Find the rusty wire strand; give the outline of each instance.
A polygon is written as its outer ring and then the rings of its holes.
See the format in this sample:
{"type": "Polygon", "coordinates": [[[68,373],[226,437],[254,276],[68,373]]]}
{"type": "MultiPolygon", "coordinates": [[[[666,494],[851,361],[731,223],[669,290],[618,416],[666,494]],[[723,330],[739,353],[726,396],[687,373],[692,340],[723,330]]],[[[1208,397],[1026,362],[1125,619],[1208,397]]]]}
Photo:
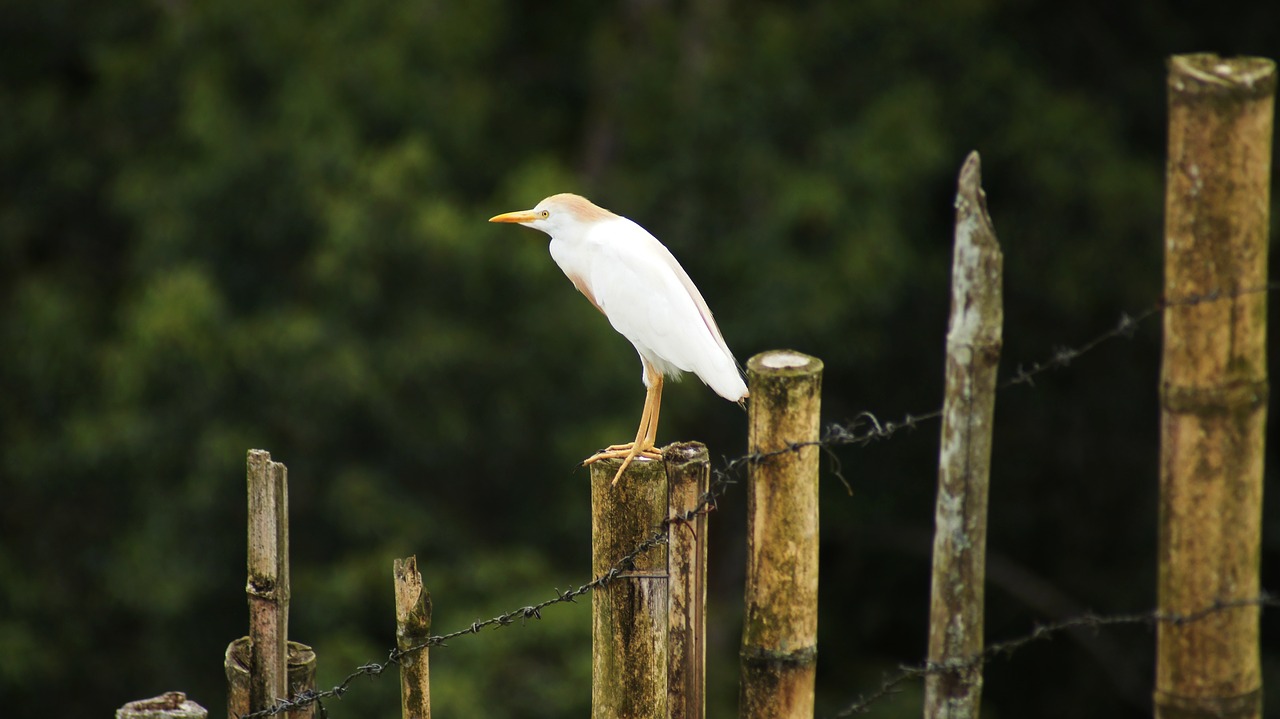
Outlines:
{"type": "Polygon", "coordinates": [[[1187,613],[1164,612],[1159,610],[1124,614],[1102,615],[1091,613],[1046,624],[1038,624],[1028,634],[988,645],[980,652],[969,657],[939,662],[923,662],[918,664],[900,666],[897,672],[885,677],[878,688],[859,697],[831,717],[837,719],[867,712],[872,704],[897,693],[902,684],[932,675],[964,672],[989,663],[1000,656],[1009,656],[1030,644],[1070,630],[1086,628],[1098,629],[1124,625],[1143,625],[1151,627],[1164,623],[1179,626],[1201,620],[1223,611],[1245,607],[1280,609],[1280,599],[1265,591],[1257,596],[1233,600],[1218,600],[1206,607],[1187,613]]]}
{"type": "Polygon", "coordinates": [[[773,452],[738,458],[726,463],[726,469],[715,471],[712,483],[693,508],[674,514],[662,521],[657,530],[616,562],[604,574],[574,589],[558,591],[556,596],[533,605],[525,606],[485,620],[476,620],[469,626],[447,634],[431,636],[422,642],[402,650],[398,648],[390,650],[386,661],[381,663],[372,662],[358,667],[332,688],[319,691],[304,691],[289,699],[279,699],[269,708],[241,715],[241,719],[259,719],[317,704],[324,715],[322,699],[341,698],[356,679],[363,676],[376,677],[388,669],[399,664],[403,658],[431,647],[446,646],[448,641],[465,635],[476,634],[487,627],[498,628],[512,625],[518,620],[541,619],[541,611],[551,605],[575,602],[577,598],[609,584],[623,573],[633,568],[636,559],[649,550],[668,543],[668,528],[673,525],[686,524],[698,516],[714,510],[719,496],[730,486],[738,482],[733,473],[747,462],[755,461],[797,450],[793,445],[773,452]]]}
{"type": "MultiPolygon", "coordinates": [[[[816,446],[834,460],[828,468],[851,494],[851,486],[841,472],[839,462],[833,451],[836,447],[868,445],[942,416],[942,408],[920,414],[907,414],[897,422],[881,422],[872,412],[861,412],[850,421],[826,425],[818,440],[793,442],[770,452],[753,452],[723,461],[721,468],[712,468],[712,484],[693,507],[665,518],[651,534],[597,578],[536,604],[521,607],[446,634],[433,636],[409,648],[390,650],[384,663],[371,662],[356,668],[334,687],[321,691],[309,690],[298,693],[291,699],[280,699],[269,708],[241,715],[240,719],[262,719],[316,704],[322,717],[328,717],[322,699],[342,697],[360,676],[378,677],[405,657],[432,647],[447,646],[447,641],[490,628],[496,629],[541,618],[542,610],[554,605],[575,602],[577,598],[608,585],[622,573],[634,567],[635,559],[651,549],[668,543],[668,528],[674,524],[686,524],[696,517],[715,510],[719,498],[739,481],[738,477],[745,468],[777,456],[816,446]]],[[[1196,305],[1280,289],[1280,281],[1234,291],[1217,291],[1171,299],[1164,298],[1136,315],[1122,313],[1116,325],[1076,346],[1055,349],[1048,359],[1018,366],[1014,374],[997,386],[998,390],[1020,385],[1034,386],[1034,379],[1044,373],[1063,368],[1104,343],[1117,338],[1132,339],[1139,325],[1170,308],[1196,305]]],[[[1071,628],[1162,621],[1190,621],[1226,607],[1214,606],[1185,617],[1152,613],[1101,617],[1089,615],[1039,627],[1028,636],[990,646],[968,662],[987,662],[996,654],[1012,652],[1042,637],[1071,628]]],[[[894,692],[899,684],[934,673],[955,669],[949,665],[941,667],[925,664],[905,667],[864,698],[859,699],[835,716],[841,717],[864,711],[868,705],[894,692]]],[[[1266,594],[1248,602],[1267,607],[1278,607],[1277,600],[1266,594]]]]}
{"type": "Polygon", "coordinates": [[[1265,293],[1280,289],[1280,282],[1270,282],[1263,285],[1231,291],[1215,291],[1173,299],[1163,298],[1136,315],[1122,314],[1114,327],[1095,336],[1074,348],[1063,347],[1055,349],[1050,357],[1042,361],[1033,363],[1028,367],[1018,366],[1013,376],[999,385],[998,390],[1021,384],[1034,385],[1034,378],[1047,371],[1066,367],[1081,356],[1112,339],[1122,338],[1131,339],[1139,325],[1154,316],[1161,315],[1165,310],[1177,307],[1188,307],[1228,299],[1235,299],[1252,294],[1265,293]]]}

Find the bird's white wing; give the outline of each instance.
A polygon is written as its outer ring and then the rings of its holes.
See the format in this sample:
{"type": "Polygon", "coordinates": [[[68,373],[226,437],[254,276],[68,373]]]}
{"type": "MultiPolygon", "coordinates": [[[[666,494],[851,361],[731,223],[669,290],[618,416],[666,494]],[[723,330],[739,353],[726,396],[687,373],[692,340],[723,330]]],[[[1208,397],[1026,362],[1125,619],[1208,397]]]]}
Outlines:
{"type": "Polygon", "coordinates": [[[630,340],[639,353],[665,374],[675,374],[681,371],[693,372],[721,396],[736,402],[746,394],[746,388],[733,356],[727,346],[703,297],[671,253],[653,235],[625,217],[594,225],[583,239],[591,245],[590,285],[594,300],[616,330],[630,340]]]}

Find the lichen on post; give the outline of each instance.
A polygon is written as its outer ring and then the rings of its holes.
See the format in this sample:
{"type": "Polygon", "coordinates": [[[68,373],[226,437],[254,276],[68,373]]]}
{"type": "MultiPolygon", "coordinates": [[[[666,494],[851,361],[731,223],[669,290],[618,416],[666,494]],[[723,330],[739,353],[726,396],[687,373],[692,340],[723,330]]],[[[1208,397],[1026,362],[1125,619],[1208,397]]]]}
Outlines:
{"type": "Polygon", "coordinates": [[[957,193],[951,307],[947,338],[946,375],[935,520],[928,662],[952,668],[926,676],[924,716],[928,719],[978,719],[983,669],[975,660],[983,649],[985,561],[988,493],[997,372],[1002,340],[1002,254],[985,204],[978,153],[971,153],[961,168],[957,193]]]}

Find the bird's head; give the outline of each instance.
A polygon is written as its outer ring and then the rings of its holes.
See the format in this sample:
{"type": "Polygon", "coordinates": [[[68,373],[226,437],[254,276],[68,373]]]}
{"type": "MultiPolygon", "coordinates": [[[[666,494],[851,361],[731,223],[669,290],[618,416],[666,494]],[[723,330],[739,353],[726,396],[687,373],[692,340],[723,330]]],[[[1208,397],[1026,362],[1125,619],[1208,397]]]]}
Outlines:
{"type": "Polygon", "coordinates": [[[490,218],[490,222],[519,224],[542,231],[553,237],[581,232],[594,223],[615,218],[615,214],[597,206],[581,196],[569,193],[561,193],[545,198],[532,209],[505,213],[490,218]]]}

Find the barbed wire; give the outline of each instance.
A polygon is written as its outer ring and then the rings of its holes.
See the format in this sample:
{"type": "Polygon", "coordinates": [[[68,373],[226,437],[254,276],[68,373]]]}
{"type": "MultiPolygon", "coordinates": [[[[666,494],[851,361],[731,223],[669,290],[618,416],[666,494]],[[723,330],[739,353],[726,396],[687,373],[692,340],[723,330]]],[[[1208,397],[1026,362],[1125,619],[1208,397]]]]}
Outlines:
{"type": "MultiPolygon", "coordinates": [[[[279,699],[271,707],[241,715],[241,719],[260,719],[304,708],[316,703],[323,718],[327,716],[322,701],[329,698],[341,698],[360,677],[377,677],[390,668],[398,665],[404,658],[429,648],[447,646],[448,641],[465,635],[476,634],[487,628],[495,629],[512,625],[518,620],[541,619],[541,611],[555,604],[574,603],[580,597],[609,584],[634,567],[636,559],[653,548],[668,543],[668,528],[674,524],[686,524],[701,515],[714,510],[718,499],[727,488],[738,483],[735,470],[748,458],[742,457],[726,463],[725,469],[715,470],[708,489],[693,507],[673,514],[660,522],[659,527],[598,577],[573,589],[567,590],[537,604],[521,607],[485,620],[476,620],[469,626],[447,634],[432,636],[419,643],[404,649],[396,648],[389,651],[387,661],[380,663],[371,662],[358,667],[332,688],[320,691],[306,690],[299,692],[291,699],[279,699]]],[[[755,454],[756,461],[794,451],[799,447],[794,444],[772,452],[755,454]]]]}
{"type": "Polygon", "coordinates": [[[1073,348],[1056,348],[1049,358],[1026,367],[1019,365],[1014,374],[999,385],[998,390],[1021,384],[1033,385],[1035,377],[1048,371],[1067,367],[1076,359],[1108,341],[1119,338],[1131,339],[1141,323],[1174,307],[1184,307],[1237,298],[1252,294],[1267,293],[1280,289],[1280,282],[1269,282],[1262,285],[1230,291],[1220,290],[1170,299],[1163,298],[1146,309],[1133,316],[1123,312],[1114,327],[1095,336],[1073,348]]]}
{"type": "MultiPolygon", "coordinates": [[[[326,690],[303,690],[290,699],[280,698],[271,707],[241,715],[241,719],[262,719],[317,704],[322,719],[328,716],[322,700],[342,697],[359,677],[376,677],[400,663],[402,659],[432,647],[443,647],[456,638],[542,618],[541,611],[556,604],[575,603],[577,599],[616,580],[621,574],[634,568],[635,560],[643,554],[668,542],[668,528],[674,524],[686,524],[698,516],[715,510],[719,498],[731,487],[737,485],[743,469],[775,457],[816,446],[831,458],[829,470],[852,493],[851,486],[841,472],[836,447],[869,445],[943,416],[942,407],[928,412],[906,415],[898,421],[882,422],[873,413],[864,411],[845,422],[826,425],[817,440],[793,442],[769,452],[752,452],[723,461],[721,468],[712,468],[709,488],[692,507],[663,519],[652,533],[597,578],[538,603],[514,609],[447,634],[433,636],[406,649],[393,648],[383,663],[370,662],[355,669],[336,685],[326,690]]],[[[1116,325],[1076,346],[1056,348],[1047,359],[1018,366],[1013,375],[997,385],[998,391],[1021,385],[1034,386],[1035,378],[1050,371],[1065,368],[1084,355],[1113,339],[1133,337],[1139,324],[1173,307],[1190,306],[1280,289],[1280,282],[1271,282],[1264,285],[1232,291],[1217,291],[1171,299],[1163,298],[1136,315],[1122,313],[1116,325]]],[[[1161,621],[1184,622],[1230,607],[1216,605],[1189,615],[1162,615],[1158,612],[1100,617],[1092,614],[1042,626],[1025,637],[996,644],[966,661],[985,663],[998,654],[1008,654],[1032,642],[1066,629],[1161,621]]],[[[866,706],[892,693],[902,683],[934,673],[957,670],[957,666],[924,664],[903,668],[897,675],[887,678],[880,688],[835,715],[840,718],[864,711],[866,706]]],[[[1268,607],[1280,606],[1270,594],[1245,601],[1268,607]]]]}
{"type": "Polygon", "coordinates": [[[1101,615],[1091,613],[1051,623],[1037,625],[1028,634],[988,645],[980,652],[969,657],[940,662],[928,662],[900,667],[896,673],[885,677],[878,688],[859,697],[831,717],[834,719],[848,717],[868,711],[871,705],[898,692],[900,685],[932,675],[965,672],[989,663],[999,656],[1008,656],[1030,644],[1070,630],[1090,628],[1095,629],[1121,625],[1143,625],[1151,627],[1164,623],[1179,626],[1202,620],[1220,612],[1245,607],[1280,608],[1280,599],[1265,590],[1257,596],[1233,600],[1218,600],[1206,607],[1187,613],[1165,612],[1158,610],[1136,613],[1101,615]]]}

